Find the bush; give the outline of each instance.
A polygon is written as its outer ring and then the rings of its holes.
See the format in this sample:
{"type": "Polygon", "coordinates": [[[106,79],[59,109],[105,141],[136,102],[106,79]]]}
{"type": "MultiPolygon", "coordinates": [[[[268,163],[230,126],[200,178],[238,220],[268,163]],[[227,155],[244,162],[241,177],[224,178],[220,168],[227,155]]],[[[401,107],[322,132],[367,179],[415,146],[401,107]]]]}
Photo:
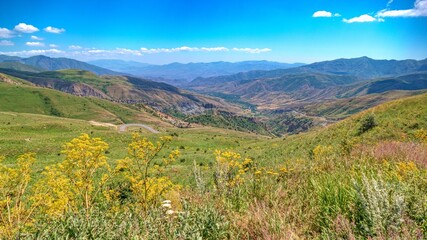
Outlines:
{"type": "Polygon", "coordinates": [[[368,131],[376,126],[377,126],[375,119],[373,115],[368,115],[361,120],[360,125],[357,131],[357,135],[360,135],[368,131]]]}

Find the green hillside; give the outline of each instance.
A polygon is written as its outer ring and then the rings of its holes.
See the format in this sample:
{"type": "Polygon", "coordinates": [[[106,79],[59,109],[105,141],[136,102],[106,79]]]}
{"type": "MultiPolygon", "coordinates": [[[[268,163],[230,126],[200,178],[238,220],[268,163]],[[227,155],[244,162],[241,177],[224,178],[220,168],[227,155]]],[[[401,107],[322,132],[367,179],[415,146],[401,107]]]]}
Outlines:
{"type": "Polygon", "coordinates": [[[43,69],[29,65],[26,65],[22,63],[18,62],[0,62],[0,68],[11,69],[20,71],[35,72],[39,72],[43,71],[43,69]]]}
{"type": "Polygon", "coordinates": [[[161,120],[148,113],[105,100],[89,97],[80,97],[45,88],[21,85],[16,85],[0,82],[0,92],[3,92],[0,96],[0,111],[4,111],[39,114],[86,120],[91,120],[117,124],[131,122],[157,122],[161,123],[161,120]]]}
{"type": "MultiPolygon", "coordinates": [[[[338,149],[343,145],[351,142],[354,144],[374,144],[380,141],[411,141],[416,139],[415,134],[419,129],[427,129],[427,109],[425,104],[427,101],[427,93],[419,95],[403,98],[379,105],[352,116],[342,121],[323,128],[319,128],[306,133],[288,137],[283,140],[274,140],[278,145],[277,150],[283,154],[290,157],[300,157],[308,154],[310,149],[313,149],[317,144],[328,145],[332,145],[338,149]],[[360,134],[359,131],[363,122],[368,116],[372,116],[376,126],[369,130],[360,134]]],[[[270,148],[265,154],[272,153],[270,148]]]]}

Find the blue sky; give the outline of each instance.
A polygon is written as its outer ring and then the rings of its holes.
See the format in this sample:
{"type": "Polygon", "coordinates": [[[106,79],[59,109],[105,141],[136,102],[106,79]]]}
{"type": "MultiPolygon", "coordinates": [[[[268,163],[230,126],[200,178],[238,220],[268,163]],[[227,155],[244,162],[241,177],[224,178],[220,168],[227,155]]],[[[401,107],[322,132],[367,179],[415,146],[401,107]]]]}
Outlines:
{"type": "Polygon", "coordinates": [[[69,0],[14,0],[1,2],[2,15],[0,17],[0,54],[27,56],[42,54],[57,57],[65,56],[82,60],[105,59],[121,59],[160,64],[174,62],[192,62],[266,60],[285,62],[311,62],[341,58],[367,56],[378,59],[427,59],[427,0],[296,0],[290,1],[282,0],[244,1],[222,0],[154,0],[150,1],[136,0],[109,1],[69,0]]]}

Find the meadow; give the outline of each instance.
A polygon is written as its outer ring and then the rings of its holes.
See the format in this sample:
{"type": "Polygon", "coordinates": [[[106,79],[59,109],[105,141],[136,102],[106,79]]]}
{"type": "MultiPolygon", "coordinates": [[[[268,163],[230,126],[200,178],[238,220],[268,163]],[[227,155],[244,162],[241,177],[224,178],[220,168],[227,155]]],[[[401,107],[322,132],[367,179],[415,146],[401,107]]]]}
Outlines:
{"type": "Polygon", "coordinates": [[[427,108],[427,93],[387,103],[355,115],[335,124],[305,133],[278,138],[209,127],[183,129],[166,126],[158,127],[162,134],[154,134],[137,128],[125,133],[119,133],[114,128],[94,126],[86,121],[27,113],[0,112],[0,153],[4,158],[0,165],[0,197],[1,215],[0,236],[5,239],[242,239],[425,239],[427,235],[427,108]]]}

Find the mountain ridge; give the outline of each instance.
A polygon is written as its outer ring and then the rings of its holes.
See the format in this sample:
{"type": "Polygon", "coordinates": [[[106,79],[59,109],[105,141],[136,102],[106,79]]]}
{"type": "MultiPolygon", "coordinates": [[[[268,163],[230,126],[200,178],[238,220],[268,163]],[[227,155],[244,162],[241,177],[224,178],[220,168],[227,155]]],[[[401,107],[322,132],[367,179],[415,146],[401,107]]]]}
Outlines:
{"type": "Polygon", "coordinates": [[[0,62],[15,62],[42,69],[40,70],[51,71],[66,69],[77,69],[86,70],[94,73],[98,75],[120,75],[122,74],[108,69],[103,68],[80,61],[74,59],[61,57],[62,58],[52,58],[47,56],[41,55],[32,56],[27,58],[22,58],[14,56],[0,55],[0,62]]]}

